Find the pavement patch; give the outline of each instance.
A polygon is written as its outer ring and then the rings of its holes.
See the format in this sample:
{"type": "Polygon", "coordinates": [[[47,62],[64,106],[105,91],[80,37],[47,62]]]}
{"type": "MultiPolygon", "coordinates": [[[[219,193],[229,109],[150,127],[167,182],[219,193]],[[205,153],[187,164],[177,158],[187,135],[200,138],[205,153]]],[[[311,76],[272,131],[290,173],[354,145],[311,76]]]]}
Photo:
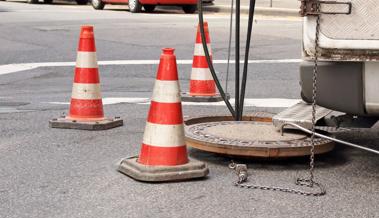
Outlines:
{"type": "Polygon", "coordinates": [[[5,113],[17,113],[26,112],[30,112],[34,110],[21,110],[14,107],[0,107],[0,114],[5,113]]]}
{"type": "Polygon", "coordinates": [[[14,107],[21,106],[29,104],[28,102],[12,102],[0,101],[0,107],[14,107]]]}
{"type": "Polygon", "coordinates": [[[33,110],[25,110],[19,109],[16,107],[23,106],[30,104],[29,102],[21,102],[3,101],[0,100],[0,114],[3,113],[12,113],[29,112],[33,110]]]}

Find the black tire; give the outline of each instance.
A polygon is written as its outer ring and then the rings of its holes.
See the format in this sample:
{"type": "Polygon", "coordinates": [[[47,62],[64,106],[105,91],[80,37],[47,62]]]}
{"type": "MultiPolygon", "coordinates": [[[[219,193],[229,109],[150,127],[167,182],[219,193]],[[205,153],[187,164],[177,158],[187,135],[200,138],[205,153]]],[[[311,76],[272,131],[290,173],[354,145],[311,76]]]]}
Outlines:
{"type": "Polygon", "coordinates": [[[191,14],[195,13],[197,9],[197,5],[186,5],[182,6],[183,11],[187,14],[191,14]]]}
{"type": "Polygon", "coordinates": [[[38,2],[38,0],[27,0],[27,3],[32,4],[37,4],[38,2]]]}
{"type": "Polygon", "coordinates": [[[156,6],[157,5],[143,5],[144,10],[149,13],[153,12],[155,10],[156,6]]]}
{"type": "Polygon", "coordinates": [[[301,90],[301,94],[300,92],[302,100],[307,103],[309,104],[312,103],[312,100],[308,99],[302,91],[301,90]]]}
{"type": "Polygon", "coordinates": [[[88,4],[89,0],[76,0],[76,3],[79,5],[84,5],[88,4]]]}
{"type": "Polygon", "coordinates": [[[141,2],[140,4],[139,0],[129,0],[128,6],[130,11],[130,12],[135,13],[137,13],[141,11],[142,7],[141,2]]]}
{"type": "Polygon", "coordinates": [[[105,5],[105,3],[103,1],[99,0],[91,0],[91,5],[92,5],[94,9],[99,10],[100,10],[104,9],[105,5]]]}
{"type": "Polygon", "coordinates": [[[53,0],[44,0],[44,4],[52,4],[53,2],[53,0]]]}

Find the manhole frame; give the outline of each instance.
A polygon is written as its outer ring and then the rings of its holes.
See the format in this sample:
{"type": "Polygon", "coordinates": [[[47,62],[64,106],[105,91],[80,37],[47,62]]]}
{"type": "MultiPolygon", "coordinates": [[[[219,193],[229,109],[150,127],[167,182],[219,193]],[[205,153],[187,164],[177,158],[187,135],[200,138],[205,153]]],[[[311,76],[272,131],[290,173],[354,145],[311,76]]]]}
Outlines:
{"type": "MultiPolygon", "coordinates": [[[[236,156],[270,158],[276,158],[293,157],[306,156],[310,154],[310,145],[306,145],[306,140],[304,140],[305,146],[289,147],[279,147],[261,146],[257,147],[247,146],[239,146],[210,142],[206,140],[201,140],[198,138],[192,137],[194,136],[188,132],[192,125],[212,122],[233,121],[232,116],[207,116],[205,117],[200,117],[190,118],[185,120],[185,138],[187,146],[209,152],[227,155],[236,156]]],[[[272,122],[272,118],[274,114],[263,112],[255,112],[251,114],[243,117],[242,121],[249,121],[269,123],[272,122]]],[[[333,150],[334,144],[332,141],[324,139],[316,139],[318,140],[315,147],[315,154],[321,154],[333,150]]]]}

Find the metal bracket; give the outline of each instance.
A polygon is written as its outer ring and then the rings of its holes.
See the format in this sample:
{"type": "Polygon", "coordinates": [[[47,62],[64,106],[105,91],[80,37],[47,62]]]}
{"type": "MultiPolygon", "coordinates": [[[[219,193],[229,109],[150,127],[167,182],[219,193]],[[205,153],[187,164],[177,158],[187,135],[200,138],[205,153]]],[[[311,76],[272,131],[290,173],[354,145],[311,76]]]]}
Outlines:
{"type": "Polygon", "coordinates": [[[351,14],[352,8],[352,3],[350,2],[344,2],[330,1],[310,0],[299,0],[301,1],[300,12],[299,12],[301,16],[315,16],[323,14],[327,14],[331,15],[342,14],[348,15],[351,14]],[[345,8],[340,11],[322,11],[321,6],[321,5],[341,5],[341,6],[345,5],[345,8]]]}
{"type": "Polygon", "coordinates": [[[237,164],[232,161],[233,162],[229,164],[229,168],[234,170],[235,172],[238,176],[238,182],[236,183],[240,184],[246,181],[248,177],[247,169],[247,165],[245,164],[237,164]]]}

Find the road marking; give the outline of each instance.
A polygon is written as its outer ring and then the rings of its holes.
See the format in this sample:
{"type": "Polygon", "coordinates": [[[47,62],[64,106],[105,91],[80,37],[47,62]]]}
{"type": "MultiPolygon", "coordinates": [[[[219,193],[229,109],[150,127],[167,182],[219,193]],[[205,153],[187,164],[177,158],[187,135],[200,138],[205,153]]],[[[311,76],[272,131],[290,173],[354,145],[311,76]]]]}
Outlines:
{"type": "MultiPolygon", "coordinates": [[[[22,71],[35,69],[41,67],[60,67],[75,66],[76,62],[43,62],[39,63],[22,63],[14,64],[0,65],[0,75],[4,75],[8,74],[15,73],[22,71]]],[[[159,60],[113,60],[111,61],[99,61],[98,64],[101,65],[155,65],[159,64],[159,60]]],[[[275,60],[249,60],[249,63],[254,64],[269,64],[292,63],[300,63],[302,59],[279,59],[275,60]]],[[[192,64],[192,60],[177,60],[177,64],[185,65],[192,64]]],[[[216,64],[227,64],[227,60],[214,60],[213,63],[216,64]]],[[[230,62],[231,64],[235,63],[232,59],[230,62]]]]}
{"type": "MultiPolygon", "coordinates": [[[[246,98],[245,101],[245,107],[253,107],[276,108],[285,108],[290,107],[300,102],[302,100],[298,99],[275,98],[246,98]]],[[[108,98],[103,98],[103,105],[110,105],[122,103],[145,104],[150,104],[150,98],[123,97],[112,97],[108,98]]],[[[182,102],[182,105],[195,106],[225,106],[225,102],[182,102]]],[[[70,102],[44,102],[44,103],[60,105],[68,105],[70,102]]],[[[234,102],[234,99],[230,99],[230,102],[233,106],[234,102]]]]}
{"type": "Polygon", "coordinates": [[[17,72],[21,71],[30,70],[35,68],[37,68],[29,64],[9,64],[7,65],[1,65],[0,68],[0,75],[3,75],[17,72]]]}

